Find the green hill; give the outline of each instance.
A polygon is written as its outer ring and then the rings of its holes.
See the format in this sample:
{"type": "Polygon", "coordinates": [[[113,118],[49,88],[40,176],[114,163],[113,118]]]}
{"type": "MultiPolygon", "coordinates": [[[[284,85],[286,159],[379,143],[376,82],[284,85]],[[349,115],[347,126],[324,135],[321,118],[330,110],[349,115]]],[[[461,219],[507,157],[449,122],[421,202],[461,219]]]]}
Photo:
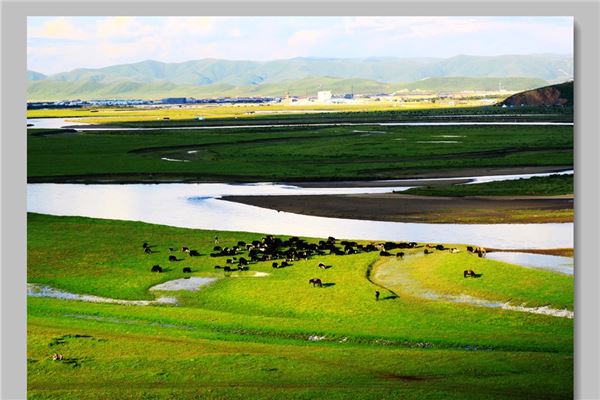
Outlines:
{"type": "Polygon", "coordinates": [[[351,59],[327,58],[298,58],[260,62],[250,61],[207,59],[189,61],[178,63],[166,63],[150,60],[129,64],[118,65],[95,69],[77,69],[48,76],[45,78],[53,81],[75,82],[88,81],[106,83],[129,81],[141,83],[166,82],[182,85],[207,85],[219,83],[241,86],[292,81],[313,77],[356,78],[388,83],[410,82],[432,77],[531,77],[553,82],[573,78],[573,56],[551,55],[511,55],[486,57],[462,55],[445,59],[437,58],[373,58],[351,59]]]}
{"type": "Polygon", "coordinates": [[[421,90],[435,92],[470,90],[497,90],[500,84],[503,89],[515,91],[538,87],[547,83],[543,80],[535,78],[467,78],[463,77],[443,78],[433,78],[407,83],[393,84],[358,78],[311,77],[302,79],[252,85],[237,86],[224,83],[218,83],[207,85],[183,85],[166,82],[141,83],[133,81],[119,81],[106,83],[92,80],[71,82],[51,80],[28,81],[27,96],[29,101],[61,100],[66,99],[130,99],[134,98],[145,99],[157,99],[167,97],[188,97],[203,98],[212,97],[263,96],[282,97],[288,94],[294,96],[315,96],[319,90],[330,90],[335,96],[349,93],[362,94],[387,93],[409,90],[421,90]]]}
{"type": "Polygon", "coordinates": [[[554,105],[569,106],[574,106],[574,85],[573,81],[565,82],[564,83],[541,87],[512,95],[498,105],[515,106],[519,106],[523,105],[530,106],[550,106],[554,105]]]}

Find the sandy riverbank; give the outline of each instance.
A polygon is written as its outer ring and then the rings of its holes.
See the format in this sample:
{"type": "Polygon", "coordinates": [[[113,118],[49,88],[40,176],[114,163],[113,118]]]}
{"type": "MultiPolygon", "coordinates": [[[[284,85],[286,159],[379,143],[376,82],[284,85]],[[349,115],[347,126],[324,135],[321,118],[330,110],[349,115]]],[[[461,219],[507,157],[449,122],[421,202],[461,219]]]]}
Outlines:
{"type": "Polygon", "coordinates": [[[512,197],[508,196],[496,197],[440,197],[405,195],[394,193],[384,194],[376,194],[297,196],[224,196],[223,200],[299,214],[338,218],[402,222],[439,223],[526,223],[573,222],[573,196],[539,197],[512,197]]]}

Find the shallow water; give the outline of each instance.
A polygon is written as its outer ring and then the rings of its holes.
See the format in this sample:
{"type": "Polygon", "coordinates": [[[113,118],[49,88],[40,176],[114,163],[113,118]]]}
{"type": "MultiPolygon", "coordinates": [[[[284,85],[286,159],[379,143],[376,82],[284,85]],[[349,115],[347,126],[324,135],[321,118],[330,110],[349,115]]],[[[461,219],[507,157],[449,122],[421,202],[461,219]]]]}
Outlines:
{"type": "Polygon", "coordinates": [[[487,258],[512,264],[533,268],[539,268],[570,275],[573,275],[574,271],[574,258],[551,255],[527,253],[515,252],[491,252],[486,255],[487,258]]]}
{"type": "Polygon", "coordinates": [[[573,126],[572,122],[479,122],[475,121],[463,122],[382,122],[356,123],[316,123],[288,124],[242,125],[220,126],[198,126],[176,127],[154,127],[150,128],[118,127],[112,127],[108,126],[104,127],[96,126],[80,121],[85,118],[39,118],[35,119],[27,119],[27,124],[34,124],[33,128],[57,128],[81,125],[91,125],[80,130],[117,130],[121,131],[134,130],[181,129],[226,129],[249,128],[291,127],[300,126],[494,126],[498,125],[515,126],[521,125],[530,126],[543,126],[552,125],[573,126]]]}
{"type": "Polygon", "coordinates": [[[217,278],[201,277],[190,277],[188,278],[184,278],[173,280],[168,281],[151,287],[149,290],[168,291],[177,291],[182,290],[191,291],[195,291],[199,290],[202,286],[206,286],[218,280],[217,278]]]}
{"type": "Polygon", "coordinates": [[[109,298],[91,295],[79,294],[72,293],[44,285],[29,283],[27,285],[27,295],[31,297],[39,297],[52,298],[99,303],[104,303],[139,306],[146,306],[156,304],[176,304],[177,300],[172,297],[160,297],[155,300],[126,300],[109,298]]]}
{"type": "Polygon", "coordinates": [[[381,193],[404,190],[408,187],[344,188],[302,188],[290,185],[265,184],[243,185],[217,184],[132,184],[128,185],[38,184],[28,184],[28,211],[37,213],[139,221],[181,227],[316,237],[331,236],[348,239],[410,241],[446,243],[466,243],[501,249],[518,248],[573,248],[573,223],[531,224],[436,224],[371,221],[320,217],[283,212],[221,200],[220,196],[231,195],[339,194],[346,193],[381,193]]]}

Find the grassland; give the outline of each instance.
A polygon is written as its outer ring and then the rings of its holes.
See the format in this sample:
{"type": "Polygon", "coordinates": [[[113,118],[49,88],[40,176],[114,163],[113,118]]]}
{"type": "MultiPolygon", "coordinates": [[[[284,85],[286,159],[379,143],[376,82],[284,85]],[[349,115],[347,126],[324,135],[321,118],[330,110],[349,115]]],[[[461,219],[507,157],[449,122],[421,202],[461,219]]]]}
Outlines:
{"type": "Polygon", "coordinates": [[[520,179],[512,181],[503,181],[466,185],[443,185],[411,188],[401,194],[409,194],[431,196],[534,196],[552,196],[574,194],[574,180],[573,175],[552,175],[547,177],[534,177],[526,179],[520,179]]]}
{"type": "Polygon", "coordinates": [[[505,108],[488,106],[482,106],[480,100],[438,100],[434,102],[422,100],[414,102],[369,101],[358,104],[324,104],[310,103],[297,105],[284,103],[280,104],[196,105],[165,107],[130,107],[114,108],[106,107],[51,109],[35,109],[27,111],[27,118],[82,118],[80,122],[135,127],[163,127],[256,124],[366,122],[387,122],[458,121],[469,121],[475,118],[479,121],[546,121],[573,122],[573,107],[560,108],[536,107],[505,108]],[[206,118],[199,122],[196,117],[206,118]]]}
{"type": "Polygon", "coordinates": [[[98,131],[84,131],[80,133],[49,134],[29,128],[28,143],[28,178],[30,182],[51,181],[152,181],[173,180],[214,181],[265,181],[350,180],[392,179],[426,174],[439,176],[448,171],[459,171],[468,168],[526,167],[533,166],[573,166],[573,132],[571,126],[335,126],[331,127],[295,127],[186,130],[98,131]]]}
{"type": "Polygon", "coordinates": [[[279,398],[300,399],[370,399],[393,398],[420,399],[561,399],[573,396],[573,321],[569,319],[426,300],[396,285],[400,277],[424,288],[447,294],[462,293],[486,299],[573,309],[573,280],[570,276],[513,266],[465,253],[436,252],[424,257],[421,249],[407,250],[403,261],[380,258],[378,252],[341,256],[329,255],[293,263],[292,267],[273,269],[268,261],[251,264],[251,271],[270,273],[265,277],[226,277],[212,266],[225,263],[224,257],[209,257],[217,234],[223,247],[262,238],[261,234],[191,230],[140,223],[28,214],[28,281],[72,292],[124,299],[153,299],[148,288],[160,282],[183,277],[182,266],[191,266],[194,276],[213,276],[221,279],[198,292],[176,292],[179,305],[136,307],[41,298],[28,298],[28,390],[31,399],[193,399],[279,398]],[[168,247],[181,248],[184,244],[198,250],[202,256],[191,258],[180,252],[184,261],[168,263],[168,247]],[[467,266],[483,274],[482,279],[463,279],[462,270],[467,266]],[[306,281],[319,276],[327,287],[314,288],[306,281]],[[154,274],[148,270],[157,263],[167,267],[166,273],[154,274]],[[148,255],[142,251],[141,242],[149,242],[154,252],[148,255]],[[50,360],[54,351],[65,355],[62,362],[50,360]],[[321,261],[332,267],[323,271],[315,266],[321,261]],[[382,291],[381,301],[375,302],[374,290],[382,291]],[[377,272],[387,267],[387,279],[377,272]]]}

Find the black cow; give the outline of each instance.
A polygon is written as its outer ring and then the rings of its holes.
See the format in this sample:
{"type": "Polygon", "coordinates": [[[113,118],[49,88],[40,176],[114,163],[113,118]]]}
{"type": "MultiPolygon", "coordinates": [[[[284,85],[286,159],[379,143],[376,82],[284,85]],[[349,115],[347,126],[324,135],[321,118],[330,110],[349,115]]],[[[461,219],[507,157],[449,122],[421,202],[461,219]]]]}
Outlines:
{"type": "Polygon", "coordinates": [[[151,248],[150,247],[146,247],[145,249],[144,247],[144,252],[147,254],[151,254],[152,252],[151,248]]]}
{"type": "Polygon", "coordinates": [[[272,264],[272,268],[279,268],[278,264],[277,262],[273,262],[272,264]]]}
{"type": "Polygon", "coordinates": [[[189,252],[189,248],[185,246],[182,247],[182,252],[189,252]]]}
{"type": "Polygon", "coordinates": [[[173,255],[169,255],[168,260],[171,261],[178,261],[177,257],[173,255]]]}
{"type": "Polygon", "coordinates": [[[163,270],[159,265],[155,265],[151,268],[151,272],[159,272],[159,273],[163,272],[163,270]]]}
{"type": "Polygon", "coordinates": [[[467,251],[470,252],[474,252],[474,248],[471,246],[467,246],[467,251]]]}
{"type": "Polygon", "coordinates": [[[199,252],[196,250],[190,250],[189,255],[190,256],[200,256],[199,252]]]}
{"type": "Polygon", "coordinates": [[[183,269],[183,273],[191,273],[192,271],[190,267],[184,267],[183,269]]]}
{"type": "Polygon", "coordinates": [[[403,252],[399,252],[395,255],[398,257],[402,259],[404,257],[405,253],[403,252]]]}
{"type": "Polygon", "coordinates": [[[144,242],[142,246],[144,249],[148,247],[148,243],[146,242],[144,242]]]}
{"type": "Polygon", "coordinates": [[[315,286],[322,287],[322,281],[318,278],[314,278],[309,280],[309,284],[312,284],[314,288],[315,286]]]}

